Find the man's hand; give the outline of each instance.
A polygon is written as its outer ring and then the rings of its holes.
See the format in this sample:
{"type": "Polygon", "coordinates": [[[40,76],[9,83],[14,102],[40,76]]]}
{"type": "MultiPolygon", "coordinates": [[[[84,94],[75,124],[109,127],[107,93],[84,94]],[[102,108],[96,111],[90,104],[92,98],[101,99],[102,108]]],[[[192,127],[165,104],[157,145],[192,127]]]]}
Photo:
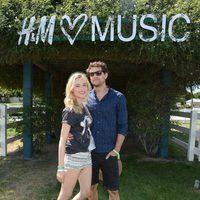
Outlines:
{"type": "Polygon", "coordinates": [[[118,155],[113,151],[109,152],[106,156],[106,160],[107,159],[111,156],[117,157],[116,156],[118,155]]]}
{"type": "Polygon", "coordinates": [[[73,134],[69,133],[68,136],[67,141],[73,140],[74,138],[73,134]]]}

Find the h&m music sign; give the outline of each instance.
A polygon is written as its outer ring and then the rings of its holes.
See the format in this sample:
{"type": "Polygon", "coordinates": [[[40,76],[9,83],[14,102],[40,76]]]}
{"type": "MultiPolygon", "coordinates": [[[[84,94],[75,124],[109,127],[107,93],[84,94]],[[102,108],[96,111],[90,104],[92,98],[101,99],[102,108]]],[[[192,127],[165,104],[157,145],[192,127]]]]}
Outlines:
{"type": "Polygon", "coordinates": [[[24,44],[28,46],[30,42],[37,44],[41,41],[44,43],[47,42],[51,45],[53,44],[55,35],[55,28],[59,28],[57,29],[60,30],[59,36],[61,33],[68,41],[72,46],[76,40],[78,35],[83,31],[84,27],[90,25],[90,38],[93,42],[97,40],[103,41],[107,40],[112,41],[119,40],[123,42],[131,42],[135,40],[137,35],[140,40],[144,42],[152,42],[156,40],[160,40],[162,42],[166,41],[166,35],[168,35],[170,40],[177,42],[183,42],[187,40],[189,36],[190,32],[182,30],[179,37],[174,32],[175,26],[180,19],[185,25],[192,23],[190,19],[187,15],[183,14],[177,14],[173,16],[167,22],[167,16],[163,14],[161,20],[160,18],[161,24],[158,25],[158,18],[153,14],[142,15],[140,18],[136,15],[132,15],[131,19],[128,20],[129,24],[123,24],[124,19],[120,14],[116,17],[112,16],[108,16],[104,30],[102,32],[102,25],[100,25],[99,20],[97,16],[91,16],[90,18],[85,14],[80,14],[73,20],[67,15],[62,16],[58,24],[58,20],[56,15],[51,16],[49,20],[47,20],[47,16],[43,16],[40,20],[40,24],[36,24],[36,20],[35,16],[31,17],[29,21],[26,17],[22,24],[22,30],[18,32],[19,37],[18,41],[18,45],[24,44]],[[130,34],[123,35],[123,27],[128,26],[130,30],[130,34]],[[144,31],[148,33],[146,36],[144,33],[144,31]]]}

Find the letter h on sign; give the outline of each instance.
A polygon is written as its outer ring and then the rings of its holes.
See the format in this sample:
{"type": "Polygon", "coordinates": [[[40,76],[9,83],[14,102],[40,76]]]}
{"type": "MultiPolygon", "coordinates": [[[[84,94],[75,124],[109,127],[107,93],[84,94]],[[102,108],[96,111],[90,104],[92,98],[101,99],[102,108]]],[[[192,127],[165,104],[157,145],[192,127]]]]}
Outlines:
{"type": "MultiPolygon", "coordinates": [[[[22,37],[23,35],[27,35],[25,37],[24,44],[27,46],[29,42],[31,32],[33,31],[33,27],[35,20],[35,16],[33,16],[32,18],[31,16],[30,22],[28,28],[24,28],[26,27],[27,18],[26,17],[23,23],[22,30],[23,31],[17,33],[20,35],[18,42],[18,45],[22,44],[21,43],[22,37]]],[[[35,36],[33,35],[32,35],[33,37],[35,36]]]]}

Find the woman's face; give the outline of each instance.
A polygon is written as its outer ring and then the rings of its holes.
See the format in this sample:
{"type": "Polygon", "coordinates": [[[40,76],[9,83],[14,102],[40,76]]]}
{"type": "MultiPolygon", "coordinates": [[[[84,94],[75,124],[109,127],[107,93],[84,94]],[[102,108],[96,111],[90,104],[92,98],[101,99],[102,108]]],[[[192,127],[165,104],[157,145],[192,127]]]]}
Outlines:
{"type": "Polygon", "coordinates": [[[86,78],[82,77],[81,77],[79,78],[78,78],[75,80],[74,87],[72,91],[74,96],[75,96],[75,98],[79,99],[83,99],[81,100],[85,99],[85,98],[87,95],[88,91],[86,78]]]}

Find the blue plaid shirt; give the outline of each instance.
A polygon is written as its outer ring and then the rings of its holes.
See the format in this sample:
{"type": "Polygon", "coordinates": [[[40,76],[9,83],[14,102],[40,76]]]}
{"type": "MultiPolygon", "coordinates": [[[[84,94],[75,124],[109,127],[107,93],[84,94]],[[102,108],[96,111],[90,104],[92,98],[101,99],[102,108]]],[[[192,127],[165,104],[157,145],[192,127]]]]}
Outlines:
{"type": "Polygon", "coordinates": [[[100,153],[105,153],[110,152],[113,148],[114,150],[115,146],[118,133],[119,134],[126,136],[128,126],[126,100],[125,96],[121,93],[111,88],[109,88],[108,92],[103,98],[100,102],[99,99],[98,99],[94,90],[91,91],[88,99],[88,103],[87,105],[93,119],[93,123],[91,127],[91,131],[94,138],[95,143],[96,147],[95,152],[100,153]]]}

